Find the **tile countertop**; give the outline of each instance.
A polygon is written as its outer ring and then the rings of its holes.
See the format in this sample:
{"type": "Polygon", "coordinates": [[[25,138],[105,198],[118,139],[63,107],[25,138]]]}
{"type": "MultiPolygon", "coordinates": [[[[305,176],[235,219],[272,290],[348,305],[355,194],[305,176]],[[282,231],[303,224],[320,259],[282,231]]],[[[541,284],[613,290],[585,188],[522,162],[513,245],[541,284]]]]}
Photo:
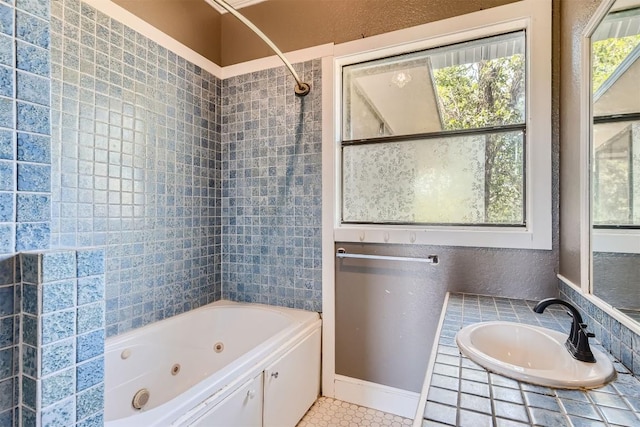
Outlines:
{"type": "MultiPolygon", "coordinates": [[[[457,331],[466,325],[483,321],[502,320],[532,324],[565,332],[570,328],[571,320],[561,306],[549,306],[542,315],[531,311],[537,301],[531,301],[464,294],[449,294],[441,320],[437,350],[431,357],[419,407],[423,417],[414,420],[414,427],[448,426],[491,427],[524,426],[580,427],[587,426],[640,426],[640,381],[612,357],[617,374],[616,380],[601,388],[589,390],[571,390],[553,389],[524,383],[491,373],[460,354],[454,339],[457,331]]],[[[591,340],[592,347],[607,353],[597,342],[597,338],[591,340]]]]}

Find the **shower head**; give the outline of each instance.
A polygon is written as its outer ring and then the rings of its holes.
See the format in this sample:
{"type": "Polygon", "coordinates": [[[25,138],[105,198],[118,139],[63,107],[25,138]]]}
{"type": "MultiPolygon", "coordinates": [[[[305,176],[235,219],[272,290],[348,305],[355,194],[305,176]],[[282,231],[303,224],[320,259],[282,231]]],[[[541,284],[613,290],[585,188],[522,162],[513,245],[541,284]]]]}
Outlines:
{"type": "Polygon", "coordinates": [[[295,88],[294,87],[295,95],[301,97],[302,97],[307,95],[310,91],[310,85],[304,82],[298,83],[297,81],[295,88]]]}

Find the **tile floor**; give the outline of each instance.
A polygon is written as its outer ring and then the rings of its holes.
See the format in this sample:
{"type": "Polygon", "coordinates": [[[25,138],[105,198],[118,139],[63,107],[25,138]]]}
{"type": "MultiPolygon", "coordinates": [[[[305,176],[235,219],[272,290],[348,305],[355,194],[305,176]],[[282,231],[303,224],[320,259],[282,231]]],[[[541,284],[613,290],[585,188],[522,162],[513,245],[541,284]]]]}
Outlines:
{"type": "Polygon", "coordinates": [[[394,427],[411,426],[412,420],[391,414],[326,397],[320,397],[309,410],[296,427],[353,427],[368,426],[373,427],[390,426],[394,427]]]}

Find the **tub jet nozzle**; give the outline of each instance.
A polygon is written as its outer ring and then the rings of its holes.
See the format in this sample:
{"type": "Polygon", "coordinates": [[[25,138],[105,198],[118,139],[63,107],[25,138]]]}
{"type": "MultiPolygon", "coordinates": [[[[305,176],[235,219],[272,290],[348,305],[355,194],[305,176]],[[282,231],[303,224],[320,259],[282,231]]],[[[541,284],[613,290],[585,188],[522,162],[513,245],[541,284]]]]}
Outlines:
{"type": "Polygon", "coordinates": [[[147,403],[148,403],[150,395],[149,391],[145,388],[143,388],[136,392],[132,400],[132,407],[138,410],[142,409],[147,403]]]}

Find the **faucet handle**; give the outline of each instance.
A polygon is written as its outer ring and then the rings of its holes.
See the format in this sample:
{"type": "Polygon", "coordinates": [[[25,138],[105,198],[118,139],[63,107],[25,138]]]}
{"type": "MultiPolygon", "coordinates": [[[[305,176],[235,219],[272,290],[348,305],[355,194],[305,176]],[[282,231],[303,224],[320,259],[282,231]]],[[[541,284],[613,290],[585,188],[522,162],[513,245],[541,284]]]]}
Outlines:
{"type": "Polygon", "coordinates": [[[589,326],[585,323],[581,323],[580,325],[581,329],[583,329],[586,336],[590,338],[596,337],[594,336],[596,335],[592,332],[587,331],[586,328],[589,326]]]}
{"type": "Polygon", "coordinates": [[[587,325],[583,323],[583,319],[578,309],[569,302],[556,298],[547,298],[538,302],[532,310],[537,313],[542,313],[546,307],[552,304],[559,304],[569,309],[569,314],[572,318],[572,323],[569,335],[565,345],[573,357],[580,361],[594,363],[596,360],[589,347],[588,338],[594,336],[594,334],[586,331],[587,325]]]}

